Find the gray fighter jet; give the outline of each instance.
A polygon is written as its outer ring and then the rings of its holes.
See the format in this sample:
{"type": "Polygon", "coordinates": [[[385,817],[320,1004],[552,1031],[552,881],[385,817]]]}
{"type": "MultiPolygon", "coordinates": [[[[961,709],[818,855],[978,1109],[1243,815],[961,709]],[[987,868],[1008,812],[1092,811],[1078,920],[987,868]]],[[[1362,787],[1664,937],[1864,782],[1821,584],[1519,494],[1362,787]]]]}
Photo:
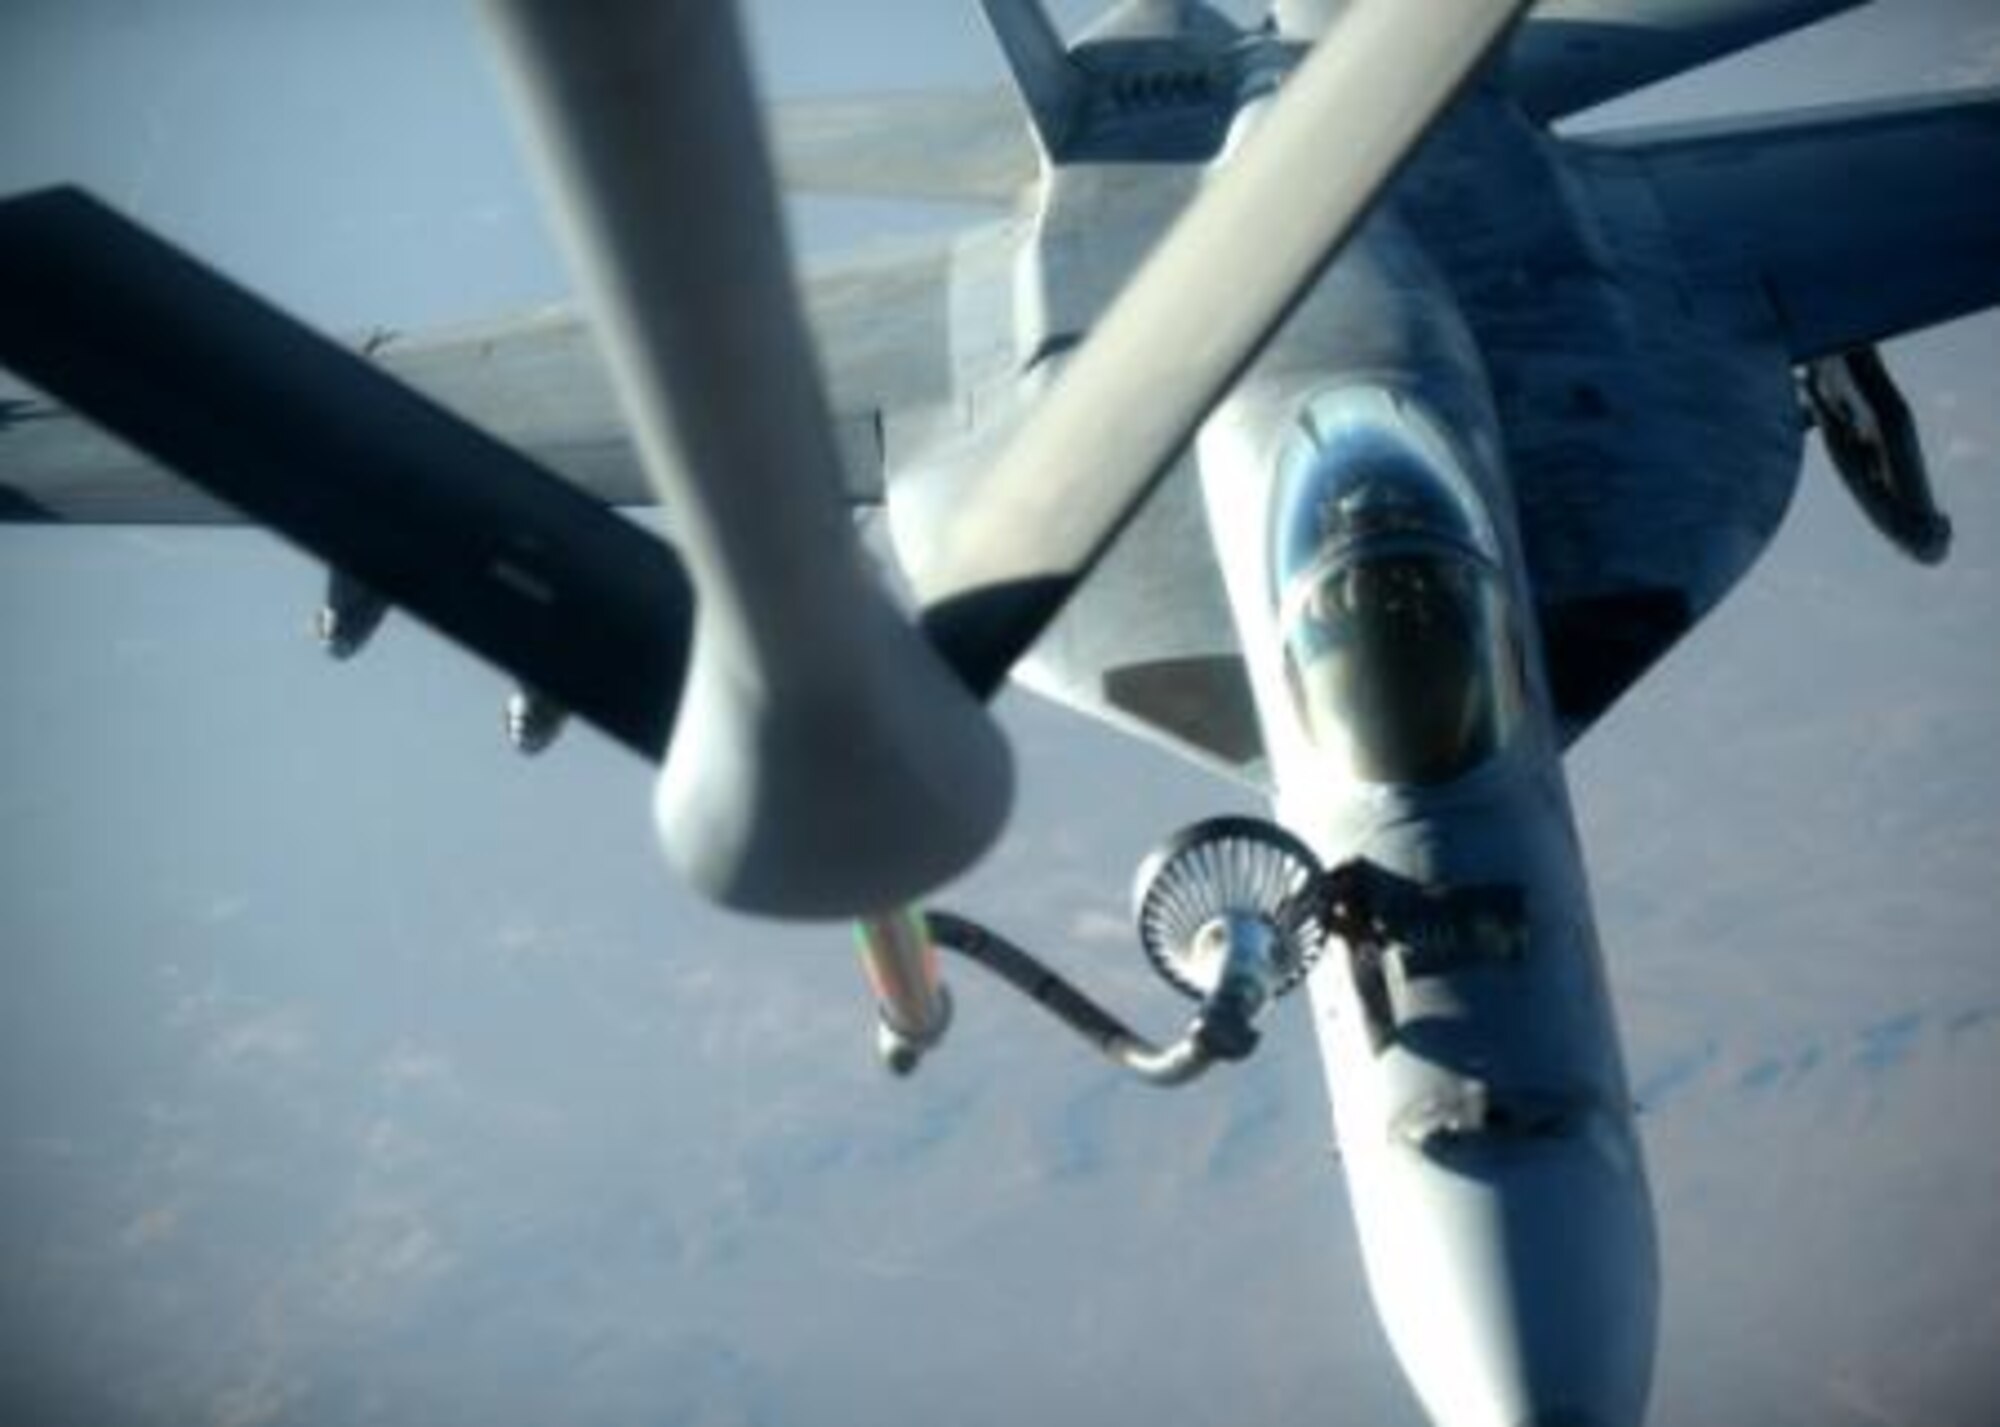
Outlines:
{"type": "Polygon", "coordinates": [[[573,714],[660,765],[656,815],[669,862],[702,893],[752,914],[857,922],[891,1067],[911,1071],[949,1022],[939,948],[983,964],[1140,1076],[1171,1085],[1252,1051],[1268,1003],[1309,988],[1372,1295],[1417,1397],[1446,1427],[1610,1427],[1643,1419],[1656,1343],[1657,1252],[1646,1178],[1564,778],[1562,753],[1743,576],[1779,525],[1813,427],[1869,519],[1913,559],[1938,561],[1949,543],[1911,419],[1874,344],[2000,302],[2000,92],[1571,139],[1551,126],[1579,110],[1816,21],[1854,0],[1604,0],[1282,3],[1250,29],[1193,0],[1126,0],[1068,43],[1034,0],[983,0],[1017,92],[811,105],[764,120],[732,7],[705,0],[481,0],[521,126],[568,247],[584,310],[354,349],[315,334],[78,191],[0,199],[0,358],[35,388],[0,405],[0,518],[105,522],[264,521],[329,564],[321,637],[346,657],[399,605],[510,672],[509,733],[534,752],[573,714]],[[1215,819],[1175,833],[1140,871],[1134,916],[1143,950],[1196,1007],[1179,1041],[1151,1045],[998,932],[920,904],[985,850],[1006,816],[1013,772],[984,702],[1009,678],[1270,792],[1273,819],[1215,819]],[[1000,215],[951,236],[796,278],[777,213],[778,178],[801,188],[994,204],[1000,215]],[[895,583],[856,539],[854,509],[883,509],[895,583]],[[613,509],[658,502],[666,541],[613,509]]]}

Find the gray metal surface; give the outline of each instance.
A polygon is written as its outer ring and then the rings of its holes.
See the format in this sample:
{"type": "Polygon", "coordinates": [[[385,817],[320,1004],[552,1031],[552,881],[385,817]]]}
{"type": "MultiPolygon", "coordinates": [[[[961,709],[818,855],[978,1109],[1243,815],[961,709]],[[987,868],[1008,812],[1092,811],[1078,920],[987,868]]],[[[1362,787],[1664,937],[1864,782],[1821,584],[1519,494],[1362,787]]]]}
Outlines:
{"type": "MultiPolygon", "coordinates": [[[[1324,486],[1281,478],[1287,433],[1328,411],[1325,392],[1341,393],[1353,415],[1388,433],[1449,432],[1430,452],[1449,480],[1453,520],[1470,492],[1491,531],[1511,630],[1532,647],[1533,586],[1512,495],[1529,473],[1511,465],[1484,353],[1408,189],[1430,179],[1419,169],[1392,209],[1377,216],[1203,430],[1198,449],[1209,516],[1257,701],[1280,819],[1355,891],[1347,912],[1331,919],[1339,938],[1308,983],[1371,1294],[1405,1373],[1433,1420],[1445,1426],[1564,1419],[1633,1426],[1642,1418],[1655,1343],[1658,1281],[1651,1211],[1559,756],[1560,731],[1539,660],[1527,660],[1523,715],[1481,761],[1439,783],[1381,782],[1348,759],[1342,730],[1301,705],[1290,661],[1298,651],[1285,618],[1297,527],[1344,540],[1315,507],[1324,486]],[[1477,925],[1478,907],[1512,908],[1503,936],[1477,925]]],[[[1483,98],[1456,121],[1472,125],[1483,98]]]]}
{"type": "MultiPolygon", "coordinates": [[[[1804,332],[1897,330],[1987,300],[2000,263],[1991,259],[1992,110],[1953,99],[1553,143],[1490,102],[1435,136],[1396,194],[1414,237],[1449,274],[1490,369],[1544,625],[1588,697],[1566,730],[1574,737],[1729,589],[1773,533],[1788,500],[1800,446],[1784,363],[1804,332]],[[1817,219],[1861,163],[1889,197],[1831,228],[1817,219]]],[[[879,496],[884,466],[895,468],[898,547],[920,564],[943,519],[1044,389],[1018,376],[1037,353],[1061,358],[1088,329],[1190,187],[1185,165],[1058,168],[1039,194],[1033,228],[1013,223],[811,276],[804,284],[851,497],[879,496]]],[[[1258,762],[1235,645],[1184,461],[1114,543],[1076,600],[1018,670],[1036,689],[1218,766],[1255,777],[1258,762]]],[[[426,337],[379,334],[367,345],[394,372],[610,501],[644,496],[599,363],[574,315],[552,312],[426,337]]],[[[234,517],[76,420],[17,389],[0,412],[0,518],[207,521],[234,517]]],[[[969,175],[983,166],[894,135],[901,105],[936,95],[855,101],[825,129],[859,191],[925,191],[896,153],[969,175]]],[[[1033,147],[1012,98],[995,94],[960,111],[1015,155],[994,198],[1033,172],[1033,147]]],[[[1619,25],[1629,7],[1542,5],[1515,35],[1510,64],[1561,24],[1619,25]]],[[[1741,41],[1749,12],[1718,3],[1675,8],[1676,44],[1714,20],[1704,44],[1741,41]]],[[[1755,24],[1800,23],[1812,6],[1761,9],[1755,24]]],[[[1106,25],[1102,48],[1148,17],[1141,9],[1106,25]]]]}
{"type": "Polygon", "coordinates": [[[517,108],[623,409],[656,492],[676,516],[700,599],[687,688],[657,789],[656,812],[669,862],[707,896],[737,908],[790,916],[864,916],[910,902],[967,865],[996,837],[1009,805],[1012,775],[1003,741],[988,715],[904,622],[864,562],[845,510],[830,416],[793,279],[736,13],[707,4],[622,0],[585,9],[537,0],[493,0],[487,7],[517,108]]]}
{"type": "MultiPolygon", "coordinates": [[[[580,313],[567,305],[488,322],[408,334],[382,329],[350,343],[397,378],[609,504],[636,505],[653,501],[600,357],[580,313]]],[[[935,238],[907,240],[879,251],[859,253],[804,275],[800,281],[813,341],[827,379],[844,485],[850,500],[873,501],[881,492],[880,428],[884,413],[943,398],[951,385],[945,311],[951,242],[935,238]]],[[[15,507],[0,496],[0,521],[38,517],[77,523],[162,524],[234,523],[240,516],[99,429],[0,377],[0,489],[13,492],[15,507]]]]}
{"type": "Polygon", "coordinates": [[[1486,367],[1508,461],[1533,595],[1557,683],[1579,683],[1596,696],[1560,709],[1572,739],[1739,580],[1776,531],[1796,481],[1801,442],[1789,362],[1773,331],[1746,330],[1719,301],[1689,283],[1658,198],[1639,169],[1546,137],[1497,102],[1459,115],[1399,190],[1399,210],[1445,274],[1486,367]],[[1604,662],[1601,688],[1560,665],[1604,662]],[[1673,617],[1646,615],[1657,604],[1673,617]]]}
{"type": "MultiPolygon", "coordinates": [[[[1448,354],[1472,344],[1487,371],[1535,595],[1560,687],[1583,684],[1588,706],[1566,711],[1564,737],[1574,738],[1737,581],[1774,533],[1794,487],[1801,442],[1784,351],[1771,337],[1741,333],[1726,304],[1690,306],[1657,198],[1637,170],[1595,150],[1552,142],[1492,94],[1479,94],[1433,137],[1363,241],[1336,264],[1258,363],[1258,371],[1397,371],[1434,383],[1448,354]],[[1440,268],[1451,292],[1433,311],[1462,310],[1465,333],[1386,320],[1374,270],[1401,267],[1403,289],[1421,286],[1420,267],[1440,268]],[[1647,617],[1656,598],[1674,617],[1664,621],[1647,617]]],[[[1189,462],[1172,473],[1020,670],[1028,685],[1123,727],[1136,716],[1154,735],[1203,762],[1261,782],[1260,750],[1243,742],[1240,659],[1211,557],[1199,544],[1200,513],[1189,462]],[[1179,665],[1190,701],[1230,717],[1191,723],[1169,684],[1132,688],[1120,670],[1179,665]]],[[[1086,331],[1109,296],[1109,274],[1132,262],[1185,183],[1163,172],[1141,191],[1081,169],[1056,173],[1038,248],[1015,271],[1031,275],[1038,300],[1015,305],[1025,350],[1060,332],[1086,331]]],[[[910,499],[898,539],[921,540],[918,489],[952,480],[919,464],[894,482],[910,499]]],[[[1440,397],[1470,416],[1464,393],[1440,397]]]]}
{"type": "Polygon", "coordinates": [[[999,681],[1162,475],[1201,418],[1352,230],[1383,183],[1436,118],[1521,8],[1512,2],[1467,6],[1460,25],[1439,28],[1422,12],[1391,4],[1356,5],[1298,73],[1233,160],[1222,167],[1095,329],[1056,387],[912,576],[948,658],[979,688],[999,681]],[[1321,134],[1347,134],[1337,164],[1327,164],[1321,134]],[[1302,188],[1295,178],[1312,167],[1322,182],[1302,188]],[[1245,261],[1245,236],[1255,234],[1255,260],[1245,261]],[[1000,602],[993,612],[968,606],[983,599],[1000,602]],[[1223,269],[1233,274],[1227,286],[1213,280],[1223,269]]]}
{"type": "Polygon", "coordinates": [[[1777,328],[1793,361],[1802,362],[1965,315],[2000,300],[2000,87],[1931,98],[1847,105],[1594,140],[1638,166],[1657,195],[1685,282],[1705,304],[1731,301],[1738,330],[1777,328]]]}
{"type": "MultiPolygon", "coordinates": [[[[1404,242],[1420,248],[1444,271],[1489,373],[1566,741],[1578,736],[1735,585],[1775,533],[1795,485],[1802,443],[1787,348],[1754,281],[1692,264],[1698,238],[1797,222],[1802,237],[1845,189],[1831,162],[1782,217],[1726,214],[1715,220],[1655,182],[1648,135],[1577,144],[1550,139],[1494,94],[1481,94],[1435,135],[1392,195],[1404,242]]],[[[1191,464],[1181,465],[1116,541],[1082,591],[1016,672],[1029,686],[1120,727],[1136,728],[1209,765],[1259,782],[1262,764],[1243,715],[1241,667],[1212,560],[1201,544],[1191,464]]],[[[1009,274],[1017,361],[1073,341],[1096,321],[1117,283],[1187,192],[1186,171],[1080,168],[1052,173],[1028,245],[1009,274]]],[[[931,436],[895,453],[898,545],[915,559],[978,463],[931,436]]],[[[1306,362],[1392,359],[1326,346],[1336,331],[1364,332],[1376,324],[1342,297],[1340,263],[1279,342],[1306,348],[1306,362]]],[[[1832,301],[1932,280],[1885,245],[1849,257],[1886,277],[1878,284],[1829,283],[1832,301]]],[[[977,403],[986,428],[1003,428],[1041,388],[1012,379],[977,403]]],[[[1959,168],[1982,163],[1976,144],[1965,159],[1943,159],[1962,211],[1986,191],[1959,168]]],[[[1920,251],[1924,211],[1892,212],[1885,220],[1910,228],[1905,248],[1920,251]]],[[[1709,168],[1733,184],[1720,131],[1709,168]]],[[[955,286],[1002,280],[961,269],[955,286]]],[[[1948,252],[1961,241],[1943,224],[1933,230],[1948,252]]],[[[1976,290],[2000,264],[1961,284],[1976,290]]],[[[959,308],[984,309],[960,291],[959,308]]]]}
{"type": "Polygon", "coordinates": [[[787,186],[797,191],[821,194],[1012,206],[1037,176],[1035,143],[1022,123],[1022,104],[1011,89],[997,87],[986,90],[903,93],[787,102],[771,111],[772,141],[779,172],[787,186]]]}
{"type": "MultiPolygon", "coordinates": [[[[1041,80],[1054,63],[1037,7],[991,2],[1055,162],[1019,212],[903,268],[824,289],[819,323],[854,340],[833,362],[834,401],[884,467],[893,541],[926,598],[1010,588],[1027,606],[954,648],[982,687],[1089,570],[1016,673],[1063,701],[1274,785],[1279,813],[1326,862],[1365,867],[1394,893],[1310,982],[1372,1293],[1416,1391],[1439,1422],[1637,1422],[1654,1354],[1659,1251],[1560,752],[1744,575],[1783,517],[1801,454],[1793,364],[1833,342],[1880,336],[1995,300],[1993,97],[1571,143],[1537,122],[1841,8],[1836,2],[1545,4],[1486,82],[1465,91],[1371,208],[1367,199],[1442,96],[1369,61],[1371,45],[1429,43],[1418,7],[1360,6],[1332,36],[1348,55],[1294,74],[1293,93],[1211,179],[1203,168],[1230,122],[1297,52],[1185,3],[1120,4],[1074,48],[1074,126],[1041,80]],[[1474,769],[1430,787],[1367,781],[1296,708],[1275,592],[1275,453],[1330,386],[1380,393],[1429,412],[1491,515],[1525,707],[1474,769]],[[1860,182],[1884,199],[1834,230],[1820,216],[1860,182]],[[1350,139],[1399,102],[1402,136],[1360,153],[1350,139]],[[1147,253],[1197,193],[1195,235],[1147,253]],[[1323,246],[1368,210],[1325,270],[1323,246]],[[1116,293],[1142,267],[1136,308],[1116,293]]],[[[704,7],[618,0],[582,23],[553,4],[494,2],[549,28],[526,47],[541,117],[658,493],[682,525],[704,601],[691,689],[660,796],[670,850],[704,891],[777,914],[881,913],[977,853],[1005,801],[1005,762],[963,689],[916,641],[863,569],[840,506],[839,424],[816,404],[731,35],[704,7]],[[633,79],[609,101],[572,64],[633,79]]],[[[978,147],[956,177],[908,133],[883,149],[866,133],[896,107],[870,101],[826,121],[793,171],[847,191],[1012,196],[1023,146],[978,147]]],[[[555,400],[493,415],[554,449],[613,423],[601,384],[588,415],[555,400]]],[[[1207,1064],[1202,1046],[1146,1047],[1085,1010],[1073,1022],[1123,1062],[1173,1080],[1207,1064]]],[[[435,381],[490,399],[506,384],[475,363],[540,359],[464,340],[437,351],[435,381]]],[[[942,1015],[914,927],[876,923],[907,982],[884,997],[942,1015]]],[[[56,419],[33,407],[0,406],[0,454],[16,436],[56,419]]],[[[1306,35],[1338,8],[1298,2],[1286,22],[1306,35]]],[[[967,104],[958,133],[992,135],[993,111],[967,104]]],[[[420,371],[430,357],[390,340],[380,354],[420,371]]],[[[573,324],[550,368],[579,371],[573,324]]]]}

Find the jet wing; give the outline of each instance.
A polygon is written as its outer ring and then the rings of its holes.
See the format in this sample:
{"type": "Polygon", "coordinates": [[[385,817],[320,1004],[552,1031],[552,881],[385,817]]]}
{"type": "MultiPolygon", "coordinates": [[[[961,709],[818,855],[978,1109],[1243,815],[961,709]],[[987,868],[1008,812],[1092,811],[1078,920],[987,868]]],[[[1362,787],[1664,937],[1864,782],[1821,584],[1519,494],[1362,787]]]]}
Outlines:
{"type": "Polygon", "coordinates": [[[1864,0],[1542,0],[1517,32],[1507,56],[1507,83],[1526,112],[1546,123],[1704,65],[1855,7],[1864,0]]]}
{"type": "Polygon", "coordinates": [[[1798,364],[2000,303],[2000,211],[1991,198],[2000,168],[2000,90],[1821,110],[1575,140],[1576,176],[1592,199],[1601,245],[1564,252],[1527,226],[1517,240],[1523,270],[1558,274],[1523,299],[1500,283],[1470,290],[1468,312],[1481,329],[1497,388],[1553,694],[1567,741],[1579,736],[1730,591],[1775,534],[1797,480],[1804,438],[1792,371],[1798,364]]]}
{"type": "Polygon", "coordinates": [[[1702,301],[1729,305],[1723,316],[1739,327],[1780,328],[1793,361],[1803,362],[1973,313],[2000,302],[2000,87],[1932,98],[1819,108],[1762,119],[1659,129],[1591,140],[1639,161],[1702,301]]]}
{"type": "Polygon", "coordinates": [[[924,92],[789,102],[771,112],[771,133],[782,182],[792,191],[857,197],[937,201],[1012,207],[1039,176],[1039,159],[1018,99],[1009,88],[924,92]]]}
{"type": "MultiPolygon", "coordinates": [[[[355,344],[389,372],[611,505],[643,505],[652,499],[595,348],[578,312],[566,307],[429,334],[374,333],[355,344]]],[[[881,412],[903,405],[940,402],[947,390],[945,289],[950,238],[936,238],[844,262],[806,276],[803,289],[829,383],[850,497],[858,503],[878,501],[881,487],[881,412]]],[[[239,515],[126,446],[0,373],[0,522],[43,521],[114,524],[237,523],[239,515]]]]}

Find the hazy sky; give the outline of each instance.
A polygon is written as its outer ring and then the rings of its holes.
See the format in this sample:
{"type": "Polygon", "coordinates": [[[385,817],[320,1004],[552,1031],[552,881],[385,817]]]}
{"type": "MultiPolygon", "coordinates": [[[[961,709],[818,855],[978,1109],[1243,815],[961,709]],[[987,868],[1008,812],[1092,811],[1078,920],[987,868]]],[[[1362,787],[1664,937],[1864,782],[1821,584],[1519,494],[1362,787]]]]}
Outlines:
{"type": "MultiPolygon", "coordinates": [[[[304,637],[319,575],[263,534],[0,530],[0,1186],[0,1416],[59,1422],[1019,1422],[1416,1422],[1366,1302],[1304,1017],[1286,1016],[1252,1066],[1177,1097],[1125,1085],[1007,999],[965,979],[953,1043],[908,1085],[874,1069],[865,1000],[841,934],[775,930],[713,914],[667,883],[649,842],[647,770],[586,732],[527,765],[500,738],[498,677],[402,622],[352,667],[331,667],[304,637]]],[[[1991,927],[2000,861],[2000,323],[1984,318],[1894,348],[1960,537],[1946,570],[1907,566],[1868,533],[1815,457],[1784,535],[1744,588],[1583,746],[1572,768],[1660,1206],[1668,1288],[1654,1422],[1988,1427],[2000,1414],[2000,1161],[1988,1129],[2000,1080],[2000,951],[1991,927]]],[[[0,189],[83,180],[307,316],[345,330],[501,313],[562,291],[460,5],[15,0],[0,9],[0,189]]],[[[1130,867],[1159,836],[1243,795],[1059,714],[1013,701],[1023,798],[1006,846],[951,899],[1043,944],[1154,1026],[1179,1014],[1147,978],[1123,922],[1130,867]]],[[[1706,113],[1992,81],[2000,67],[2000,16],[1988,2],[1883,4],[1625,113],[1706,113]]],[[[760,6],[767,73],[787,93],[997,77],[970,3],[831,5],[760,6]]],[[[856,204],[811,215],[842,236],[902,216],[856,204]]]]}

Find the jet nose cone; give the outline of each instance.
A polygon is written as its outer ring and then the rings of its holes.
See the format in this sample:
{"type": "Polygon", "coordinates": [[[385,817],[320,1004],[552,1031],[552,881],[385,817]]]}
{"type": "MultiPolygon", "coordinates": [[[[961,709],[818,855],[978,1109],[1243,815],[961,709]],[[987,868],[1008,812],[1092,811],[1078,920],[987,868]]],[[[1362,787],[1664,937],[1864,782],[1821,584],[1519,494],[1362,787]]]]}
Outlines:
{"type": "Polygon", "coordinates": [[[1378,1188],[1384,1229],[1368,1268],[1383,1320],[1411,1383],[1440,1427],[1638,1427],[1649,1394],[1657,1303],[1657,1271],[1650,1205],[1636,1159],[1621,1153],[1600,1133],[1508,1144],[1466,1145],[1443,1157],[1410,1146],[1393,1154],[1378,1188]]]}

